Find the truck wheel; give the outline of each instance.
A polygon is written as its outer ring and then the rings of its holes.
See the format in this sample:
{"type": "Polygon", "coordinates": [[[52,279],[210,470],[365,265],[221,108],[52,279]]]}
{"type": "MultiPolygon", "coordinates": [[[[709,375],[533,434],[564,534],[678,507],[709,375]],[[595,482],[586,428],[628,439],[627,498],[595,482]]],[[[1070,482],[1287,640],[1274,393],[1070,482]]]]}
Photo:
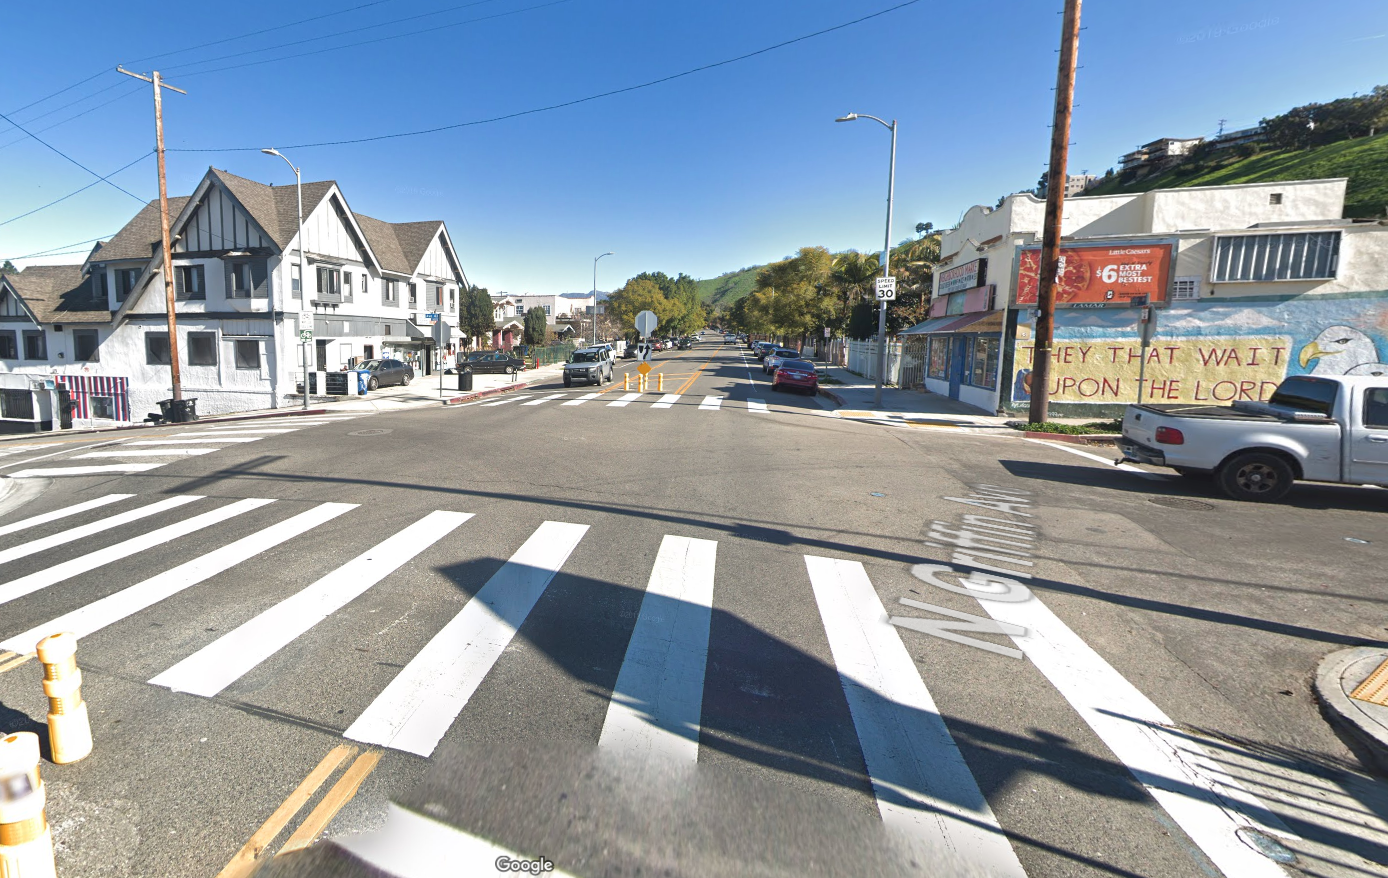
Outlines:
{"type": "Polygon", "coordinates": [[[563,380],[564,386],[567,388],[572,387],[572,378],[566,375],[563,380]]]}
{"type": "Polygon", "coordinates": [[[1233,499],[1254,502],[1275,502],[1281,500],[1291,489],[1294,479],[1292,470],[1285,460],[1273,454],[1258,452],[1250,452],[1238,455],[1225,463],[1218,473],[1218,483],[1223,492],[1233,499]]]}

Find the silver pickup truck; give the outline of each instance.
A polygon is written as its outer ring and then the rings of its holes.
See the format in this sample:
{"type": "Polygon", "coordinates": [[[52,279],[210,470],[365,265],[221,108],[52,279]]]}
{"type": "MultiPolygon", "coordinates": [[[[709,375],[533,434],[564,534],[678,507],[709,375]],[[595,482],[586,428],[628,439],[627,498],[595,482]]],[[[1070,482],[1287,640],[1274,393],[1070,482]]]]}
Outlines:
{"type": "Polygon", "coordinates": [[[1118,446],[1126,461],[1171,468],[1186,476],[1213,476],[1226,495],[1239,500],[1273,502],[1284,498],[1295,480],[1388,486],[1388,376],[1296,376],[1285,379],[1267,402],[1241,402],[1227,407],[1180,404],[1128,405],[1118,446]]]}

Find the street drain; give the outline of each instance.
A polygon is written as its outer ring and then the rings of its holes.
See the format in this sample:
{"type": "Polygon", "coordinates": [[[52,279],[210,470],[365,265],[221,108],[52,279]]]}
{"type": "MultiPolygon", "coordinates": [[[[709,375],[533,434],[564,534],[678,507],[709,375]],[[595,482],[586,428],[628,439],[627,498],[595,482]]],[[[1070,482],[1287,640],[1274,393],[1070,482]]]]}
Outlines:
{"type": "Polygon", "coordinates": [[[1214,505],[1201,501],[1183,498],[1169,497],[1156,497],[1149,498],[1149,502],[1164,507],[1195,511],[1209,511],[1215,509],[1214,505]]]}
{"type": "Polygon", "coordinates": [[[363,430],[353,431],[347,435],[356,436],[373,436],[387,434],[393,432],[391,429],[367,429],[363,430]]]}

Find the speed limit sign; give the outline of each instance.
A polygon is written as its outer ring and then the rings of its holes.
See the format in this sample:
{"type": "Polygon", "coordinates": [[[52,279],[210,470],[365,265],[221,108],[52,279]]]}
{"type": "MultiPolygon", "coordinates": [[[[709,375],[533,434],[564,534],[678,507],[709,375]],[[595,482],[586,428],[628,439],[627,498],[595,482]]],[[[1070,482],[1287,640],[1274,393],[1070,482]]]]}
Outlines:
{"type": "Polygon", "coordinates": [[[887,301],[896,299],[896,279],[893,277],[878,277],[875,282],[876,298],[879,301],[887,301]]]}

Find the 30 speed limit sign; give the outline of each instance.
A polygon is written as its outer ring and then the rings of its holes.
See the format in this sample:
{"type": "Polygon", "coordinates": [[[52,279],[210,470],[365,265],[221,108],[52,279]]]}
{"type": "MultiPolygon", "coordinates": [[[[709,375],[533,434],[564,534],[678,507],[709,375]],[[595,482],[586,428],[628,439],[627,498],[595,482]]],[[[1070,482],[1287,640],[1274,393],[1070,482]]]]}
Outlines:
{"type": "Polygon", "coordinates": [[[889,301],[896,299],[896,279],[893,277],[878,277],[875,282],[876,298],[879,301],[889,301]]]}

